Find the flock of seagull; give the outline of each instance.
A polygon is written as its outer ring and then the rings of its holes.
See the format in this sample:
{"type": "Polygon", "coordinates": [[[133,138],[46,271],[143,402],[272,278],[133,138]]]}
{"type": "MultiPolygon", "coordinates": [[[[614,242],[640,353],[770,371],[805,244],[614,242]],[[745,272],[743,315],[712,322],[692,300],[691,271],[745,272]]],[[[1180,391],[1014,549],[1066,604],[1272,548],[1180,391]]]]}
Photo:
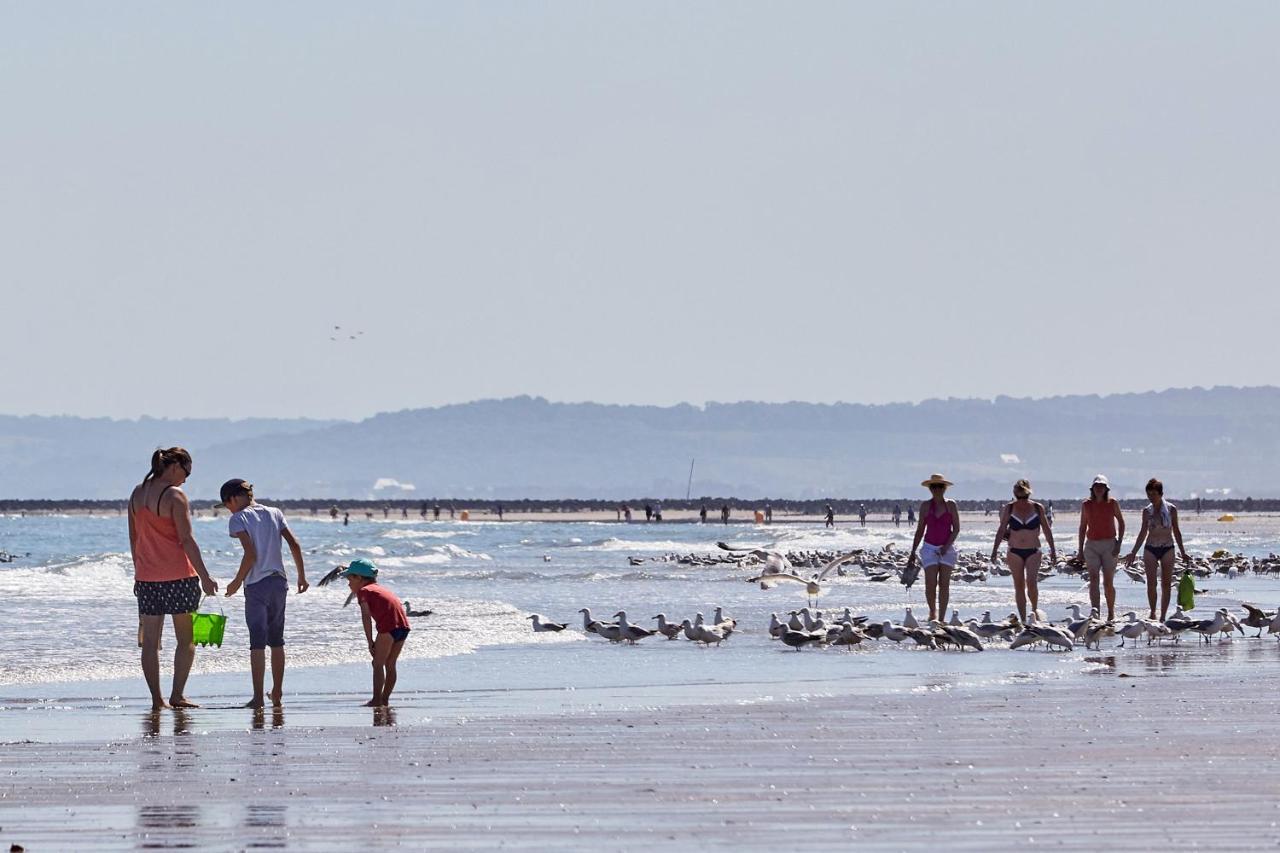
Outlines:
{"type": "MultiPolygon", "coordinates": [[[[874,582],[893,580],[915,581],[908,569],[908,555],[895,548],[895,543],[889,542],[879,550],[859,549],[845,554],[816,550],[785,551],[773,546],[731,545],[718,541],[719,553],[705,554],[669,554],[653,558],[629,557],[630,565],[637,566],[650,561],[669,562],[696,567],[731,566],[750,569],[761,568],[760,574],[792,575],[779,581],[791,580],[809,585],[813,574],[824,574],[829,570],[843,577],[852,569],[860,570],[867,580],[874,582]],[[804,574],[797,570],[814,570],[804,574]]],[[[1280,577],[1280,555],[1270,554],[1265,557],[1250,557],[1219,550],[1209,555],[1195,556],[1187,568],[1196,578],[1206,578],[1216,575],[1231,577],[1247,573],[1280,577]]],[[[990,576],[1004,577],[1011,573],[1006,565],[990,562],[989,555],[982,552],[961,553],[952,579],[967,583],[985,583],[990,576]]],[[[1083,576],[1087,571],[1079,554],[1051,563],[1044,558],[1038,575],[1042,581],[1056,574],[1083,576]]],[[[1121,565],[1121,569],[1130,580],[1145,584],[1145,574],[1142,568],[1121,565]]]]}
{"type": "MultiPolygon", "coordinates": [[[[770,637],[798,651],[807,646],[842,646],[849,649],[871,639],[902,643],[907,641],[928,649],[984,650],[991,641],[1007,641],[1009,649],[1040,646],[1051,651],[1058,648],[1070,651],[1083,642],[1085,649],[1100,649],[1103,638],[1120,636],[1120,648],[1145,636],[1148,644],[1180,640],[1181,635],[1190,631],[1206,643],[1218,635],[1245,634],[1245,628],[1257,628],[1256,639],[1266,632],[1280,639],[1280,611],[1268,611],[1244,603],[1245,617],[1234,616],[1227,607],[1218,608],[1210,618],[1193,618],[1180,607],[1164,621],[1138,617],[1137,611],[1128,611],[1122,623],[1101,619],[1096,609],[1083,616],[1078,605],[1070,605],[1063,621],[1051,622],[1039,611],[1023,621],[1015,612],[996,622],[988,609],[979,618],[961,619],[956,609],[947,623],[931,619],[922,623],[907,606],[902,623],[853,614],[848,607],[828,621],[822,612],[806,607],[790,611],[786,620],[771,612],[767,630],[770,637]]],[[[594,618],[589,608],[581,608],[583,632],[612,642],[632,644],[659,635],[671,641],[681,637],[700,644],[718,646],[738,630],[738,620],[726,616],[718,605],[709,621],[700,612],[677,623],[660,613],[651,618],[658,624],[652,629],[630,623],[625,610],[617,611],[610,622],[594,618]]],[[[565,631],[570,625],[548,621],[539,614],[528,615],[535,633],[565,631]]]]}
{"type": "MultiPolygon", "coordinates": [[[[1024,621],[1014,612],[997,622],[987,610],[980,617],[961,620],[956,610],[948,621],[916,619],[909,606],[901,623],[853,614],[849,608],[828,618],[814,606],[829,576],[845,576],[855,565],[871,582],[895,578],[908,588],[916,581],[920,567],[888,544],[878,551],[862,549],[842,554],[815,551],[785,552],[776,548],[718,542],[719,554],[659,557],[693,565],[733,565],[757,570],[748,580],[767,590],[786,583],[803,586],[809,605],[789,612],[785,621],[772,612],[767,630],[770,637],[798,651],[807,646],[842,646],[849,649],[868,641],[914,642],[916,647],[983,651],[989,642],[1006,642],[1011,650],[1023,647],[1072,650],[1082,642],[1086,649],[1100,649],[1103,639],[1119,635],[1121,648],[1146,636],[1148,644],[1179,640],[1183,633],[1192,632],[1205,641],[1255,627],[1260,638],[1264,630],[1280,639],[1280,613],[1245,604],[1242,618],[1221,607],[1208,618],[1193,618],[1180,607],[1164,621],[1139,617],[1135,610],[1124,614],[1124,621],[1103,620],[1096,609],[1083,616],[1078,605],[1071,605],[1065,619],[1055,623],[1038,610],[1024,621]]],[[[617,643],[633,644],[658,634],[672,641],[681,636],[698,644],[719,646],[739,628],[717,605],[710,621],[701,614],[675,622],[661,612],[651,618],[657,627],[649,628],[631,623],[625,610],[616,611],[611,621],[596,619],[587,607],[580,610],[584,632],[617,643]]],[[[1220,551],[1196,559],[1188,569],[1197,577],[1243,573],[1280,574],[1280,557],[1251,558],[1220,551]]],[[[954,574],[964,581],[986,581],[988,573],[1008,574],[980,554],[962,556],[954,574]]],[[[1039,575],[1084,573],[1084,567],[1076,557],[1043,567],[1039,575]]],[[[569,624],[550,622],[537,613],[529,616],[534,632],[565,631],[569,624]]],[[[1130,578],[1146,580],[1138,570],[1129,570],[1130,578]]]]}

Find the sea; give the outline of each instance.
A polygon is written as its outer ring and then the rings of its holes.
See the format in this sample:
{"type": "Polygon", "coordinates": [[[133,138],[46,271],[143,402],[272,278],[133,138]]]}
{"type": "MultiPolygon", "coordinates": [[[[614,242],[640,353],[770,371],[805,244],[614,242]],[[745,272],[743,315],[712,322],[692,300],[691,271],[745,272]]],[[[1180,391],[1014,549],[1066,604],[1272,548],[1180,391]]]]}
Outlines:
{"type": "MultiPolygon", "coordinates": [[[[798,584],[763,590],[746,580],[752,572],[731,565],[689,566],[667,559],[670,555],[715,553],[718,539],[793,551],[909,548],[913,529],[880,519],[828,528],[819,523],[735,524],[429,520],[374,517],[349,523],[298,512],[289,521],[304,550],[311,590],[288,598],[286,704],[291,725],[335,725],[366,721],[370,673],[357,605],[345,606],[346,584],[314,585],[329,569],[361,556],[378,564],[381,581],[414,608],[433,612],[415,619],[401,658],[395,704],[397,725],[498,714],[543,713],[612,713],[695,704],[801,703],[828,696],[862,697],[900,691],[1013,690],[1042,679],[1084,678],[1128,666],[1168,675],[1199,653],[1196,641],[1118,649],[1119,638],[1105,639],[1102,651],[1012,651],[996,642],[983,652],[932,652],[882,641],[851,651],[835,648],[794,651],[767,636],[768,617],[806,604],[798,584]],[[740,630],[719,648],[653,637],[634,646],[611,644],[582,630],[580,607],[607,618],[624,609],[634,624],[650,626],[660,611],[673,621],[711,613],[717,605],[739,622],[740,630]],[[533,613],[571,626],[562,633],[534,633],[527,617],[533,613]]],[[[0,741],[93,739],[136,735],[149,702],[138,664],[136,604],[125,517],[113,515],[0,515],[0,549],[22,556],[0,566],[0,741]]],[[[207,729],[249,726],[242,704],[250,697],[248,642],[241,597],[218,597],[201,606],[229,617],[223,645],[198,649],[186,696],[204,705],[199,724],[207,729]]],[[[901,621],[906,607],[926,616],[922,580],[911,589],[854,574],[830,579],[818,607],[901,621]]],[[[1187,548],[1202,555],[1220,549],[1259,558],[1280,550],[1280,517],[1248,514],[1230,522],[1184,517],[1187,548]]],[[[1241,574],[1201,579],[1197,613],[1248,601],[1271,610],[1280,602],[1280,579],[1241,574]]],[[[990,610],[997,619],[1014,610],[1011,581],[994,575],[982,583],[953,581],[951,603],[966,618],[990,610]]],[[[225,586],[239,564],[239,545],[227,533],[227,518],[204,514],[193,523],[209,571],[225,586]]],[[[1056,620],[1071,603],[1088,610],[1088,589],[1079,577],[1063,575],[1041,583],[1040,609],[1056,620]]],[[[1241,665],[1280,653],[1275,638],[1245,639],[1215,643],[1222,665],[1241,665]]],[[[995,518],[966,513],[958,546],[962,552],[990,553],[995,518]]],[[[1145,612],[1145,587],[1118,574],[1119,610],[1145,612]]],[[[1060,553],[1074,551],[1075,519],[1058,514],[1060,553]]],[[[160,655],[167,689],[173,642],[170,631],[160,655]]]]}

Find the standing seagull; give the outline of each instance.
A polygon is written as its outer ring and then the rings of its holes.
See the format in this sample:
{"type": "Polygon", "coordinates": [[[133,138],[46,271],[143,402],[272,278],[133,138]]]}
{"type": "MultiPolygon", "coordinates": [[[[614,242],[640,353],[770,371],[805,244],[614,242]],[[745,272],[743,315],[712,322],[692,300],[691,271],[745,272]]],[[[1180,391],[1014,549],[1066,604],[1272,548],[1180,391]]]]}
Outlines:
{"type": "Polygon", "coordinates": [[[619,634],[622,639],[633,645],[639,640],[655,635],[657,631],[630,624],[627,620],[627,615],[625,611],[619,611],[614,615],[618,620],[618,624],[619,634]]]}

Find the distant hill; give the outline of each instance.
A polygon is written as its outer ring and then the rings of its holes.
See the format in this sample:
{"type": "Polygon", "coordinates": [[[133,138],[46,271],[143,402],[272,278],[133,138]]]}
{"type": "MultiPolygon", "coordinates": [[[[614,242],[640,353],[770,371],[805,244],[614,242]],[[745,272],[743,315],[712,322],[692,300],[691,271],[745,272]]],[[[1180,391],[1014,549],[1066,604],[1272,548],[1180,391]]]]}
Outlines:
{"type": "Polygon", "coordinates": [[[227,476],[245,476],[257,483],[262,494],[295,498],[454,497],[618,498],[684,496],[691,458],[696,458],[692,494],[803,498],[923,495],[917,483],[935,470],[957,482],[957,497],[1003,497],[1016,477],[1030,477],[1042,498],[1080,497],[1097,471],[1107,472],[1120,494],[1140,494],[1142,485],[1153,474],[1166,482],[1171,497],[1191,494],[1272,497],[1280,495],[1280,387],[1171,390],[1139,394],[991,400],[954,399],[892,405],[731,403],[666,407],[555,403],[524,397],[381,414],[360,422],[160,420],[118,421],[89,419],[0,417],[0,498],[109,498],[125,494],[145,471],[150,451],[159,444],[181,443],[193,451],[197,465],[189,493],[207,498],[227,476]]]}

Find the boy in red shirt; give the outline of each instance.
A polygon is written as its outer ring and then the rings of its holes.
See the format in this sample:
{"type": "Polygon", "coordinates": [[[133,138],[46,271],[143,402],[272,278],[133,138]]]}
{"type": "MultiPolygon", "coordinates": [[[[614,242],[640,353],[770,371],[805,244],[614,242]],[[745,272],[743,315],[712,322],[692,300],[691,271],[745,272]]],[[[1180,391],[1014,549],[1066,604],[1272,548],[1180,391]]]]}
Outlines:
{"type": "Polygon", "coordinates": [[[377,569],[372,562],[364,559],[352,560],[343,573],[348,581],[349,588],[359,601],[364,629],[372,658],[373,674],[373,697],[366,705],[372,707],[386,707],[396,682],[396,662],[410,630],[408,619],[401,601],[389,590],[377,583],[377,569]],[[374,626],[377,630],[376,639],[373,630],[374,626]]]}

